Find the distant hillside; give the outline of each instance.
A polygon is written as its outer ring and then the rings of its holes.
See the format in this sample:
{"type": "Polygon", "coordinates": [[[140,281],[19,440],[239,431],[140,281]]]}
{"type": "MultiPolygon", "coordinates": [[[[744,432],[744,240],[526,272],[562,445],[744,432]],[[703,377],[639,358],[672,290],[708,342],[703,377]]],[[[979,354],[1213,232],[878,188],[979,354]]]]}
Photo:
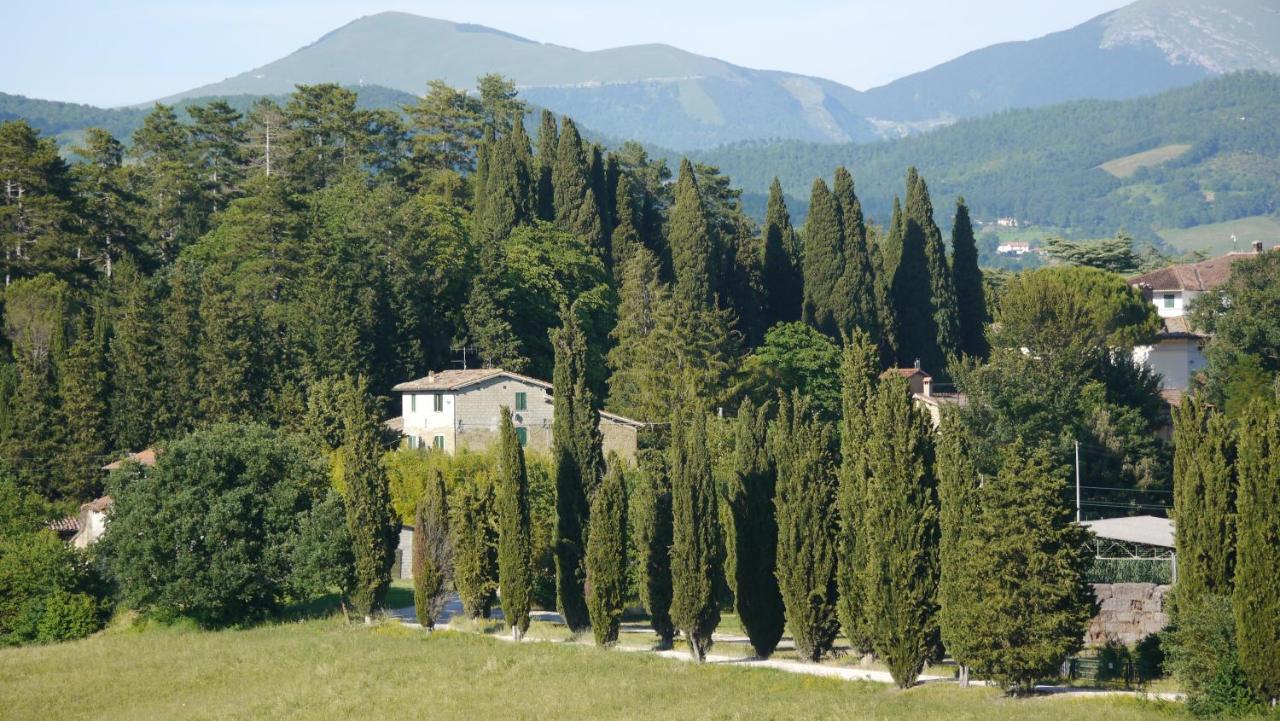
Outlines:
{"type": "Polygon", "coordinates": [[[276,95],[289,92],[296,83],[336,82],[352,86],[373,84],[419,95],[431,78],[469,89],[482,74],[496,72],[516,80],[525,99],[573,117],[605,134],[681,150],[702,149],[745,140],[788,139],[830,143],[874,141],[1012,108],[1041,106],[1076,99],[1127,99],[1188,85],[1211,75],[1246,69],[1280,71],[1280,16],[1273,0],[1142,0],[1073,28],[1028,41],[994,45],[864,93],[828,80],[790,73],[746,68],[658,43],[586,52],[523,38],[492,28],[390,12],[359,18],[285,57],[227,79],[164,99],[236,95],[276,95]]]}
{"type": "Polygon", "coordinates": [[[829,145],[795,142],[745,143],[696,154],[697,159],[717,165],[749,193],[763,195],[773,175],[780,176],[787,194],[804,200],[816,176],[828,177],[839,163],[850,167],[866,206],[877,221],[884,223],[894,195],[902,192],[904,168],[915,164],[929,183],[939,214],[949,214],[952,200],[963,192],[978,219],[1013,217],[1025,223],[1071,229],[1078,235],[1106,236],[1123,227],[1138,237],[1156,239],[1157,232],[1280,212],[1280,80],[1280,76],[1253,72],[1227,75],[1153,97],[1124,101],[1079,101],[1038,109],[1009,111],[892,142],[863,145],[829,145]],[[1158,163],[1135,162],[1136,153],[1185,144],[1191,147],[1158,163]],[[1125,178],[1109,173],[1101,166],[1117,159],[1128,161],[1125,178]]]}
{"type": "Polygon", "coordinates": [[[826,142],[863,141],[877,137],[874,126],[850,112],[840,98],[858,95],[856,91],[829,81],[792,74],[747,69],[665,45],[640,45],[589,52],[529,40],[495,29],[392,12],[363,17],[329,33],[309,45],[281,59],[217,83],[200,87],[165,99],[165,103],[189,97],[284,94],[300,83],[337,82],[347,85],[376,84],[415,94],[424,93],[428,80],[441,79],[456,87],[473,88],[477,77],[493,71],[516,80],[525,99],[570,116],[609,135],[680,148],[707,147],[743,139],[787,137],[826,142]]]}
{"type": "Polygon", "coordinates": [[[1142,0],[1069,29],[1029,41],[1004,43],[978,50],[931,69],[868,91],[853,106],[854,111],[873,117],[915,122],[979,116],[1011,108],[1040,106],[1075,99],[1126,99],[1184,86],[1214,74],[1253,69],[1280,73],[1280,9],[1273,0],[1142,0]]]}

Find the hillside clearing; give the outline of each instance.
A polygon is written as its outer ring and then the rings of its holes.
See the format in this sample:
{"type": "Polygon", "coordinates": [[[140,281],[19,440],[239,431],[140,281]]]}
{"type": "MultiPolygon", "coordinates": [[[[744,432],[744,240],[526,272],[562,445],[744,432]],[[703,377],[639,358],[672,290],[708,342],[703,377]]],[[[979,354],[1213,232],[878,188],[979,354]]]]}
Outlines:
{"type": "Polygon", "coordinates": [[[1122,179],[1132,177],[1140,168],[1154,167],[1180,157],[1193,147],[1189,144],[1170,144],[1146,151],[1129,155],[1103,163],[1098,167],[1115,177],[1122,179]]]}
{"type": "Polygon", "coordinates": [[[1172,707],[1130,699],[1010,700],[989,689],[927,686],[901,693],[886,687],[720,665],[694,666],[639,654],[612,653],[586,647],[533,643],[517,645],[453,631],[428,634],[391,623],[364,628],[328,620],[219,632],[202,632],[178,629],[114,630],[80,642],[0,651],[0,697],[7,699],[6,719],[272,719],[419,718],[444,719],[663,718],[702,719],[836,718],[919,719],[1091,719],[1104,716],[1113,721],[1166,718],[1172,707]]]}
{"type": "Polygon", "coordinates": [[[1211,257],[1236,250],[1243,251],[1249,250],[1253,242],[1262,241],[1267,248],[1280,242],[1280,220],[1271,215],[1258,215],[1220,223],[1208,224],[1189,228],[1158,231],[1161,238],[1181,252],[1203,251],[1211,257]],[[1233,234],[1237,242],[1233,247],[1232,238],[1233,234]]]}

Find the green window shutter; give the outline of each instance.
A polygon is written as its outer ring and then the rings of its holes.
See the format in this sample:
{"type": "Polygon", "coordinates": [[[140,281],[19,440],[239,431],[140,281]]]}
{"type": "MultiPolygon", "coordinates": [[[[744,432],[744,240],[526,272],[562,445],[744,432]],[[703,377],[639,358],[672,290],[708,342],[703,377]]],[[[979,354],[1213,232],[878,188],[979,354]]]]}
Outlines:
{"type": "Polygon", "coordinates": [[[517,392],[515,395],[515,411],[523,411],[527,410],[527,393],[523,392],[517,392]]]}
{"type": "Polygon", "coordinates": [[[444,396],[440,393],[434,393],[433,396],[433,408],[434,412],[443,412],[443,402],[444,396]]]}
{"type": "Polygon", "coordinates": [[[523,447],[527,446],[528,436],[527,428],[523,427],[517,427],[515,430],[520,446],[523,447]]]}
{"type": "Polygon", "coordinates": [[[433,448],[437,450],[444,450],[445,444],[445,439],[443,435],[435,435],[433,441],[433,448]]]}
{"type": "Polygon", "coordinates": [[[410,399],[410,412],[416,412],[416,394],[411,393],[409,397],[410,399]]]}

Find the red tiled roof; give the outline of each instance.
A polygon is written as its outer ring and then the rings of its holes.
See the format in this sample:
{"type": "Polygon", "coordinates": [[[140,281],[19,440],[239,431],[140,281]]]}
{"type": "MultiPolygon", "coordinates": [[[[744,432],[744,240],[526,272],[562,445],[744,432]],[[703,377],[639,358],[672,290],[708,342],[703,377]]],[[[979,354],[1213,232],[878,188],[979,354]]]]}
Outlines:
{"type": "Polygon", "coordinates": [[[885,378],[896,374],[904,378],[910,378],[920,374],[927,379],[931,379],[930,375],[926,373],[921,369],[912,367],[906,368],[892,368],[883,372],[880,377],[885,378]]]}
{"type": "Polygon", "coordinates": [[[152,467],[156,465],[157,451],[150,447],[136,453],[131,453],[125,458],[114,462],[102,467],[102,470],[109,471],[113,471],[121,469],[126,462],[132,462],[147,467],[152,467]]]}
{"type": "Polygon", "coordinates": [[[1182,290],[1198,291],[1202,292],[1212,290],[1226,283],[1230,276],[1232,266],[1236,261],[1257,256],[1255,252],[1233,252],[1219,257],[1195,263],[1170,266],[1129,278],[1130,285],[1150,287],[1153,291],[1182,290]]]}
{"type": "Polygon", "coordinates": [[[45,524],[47,528],[61,534],[73,534],[79,532],[80,528],[79,520],[77,516],[69,516],[61,519],[50,521],[45,524]]]}
{"type": "Polygon", "coordinates": [[[111,496],[104,496],[81,505],[80,511],[104,512],[110,508],[113,504],[113,500],[111,496]]]}
{"type": "Polygon", "coordinates": [[[495,377],[507,377],[550,389],[551,383],[500,369],[469,369],[467,370],[449,370],[434,372],[425,377],[398,384],[391,389],[396,392],[435,391],[448,391],[457,390],[495,377]]]}

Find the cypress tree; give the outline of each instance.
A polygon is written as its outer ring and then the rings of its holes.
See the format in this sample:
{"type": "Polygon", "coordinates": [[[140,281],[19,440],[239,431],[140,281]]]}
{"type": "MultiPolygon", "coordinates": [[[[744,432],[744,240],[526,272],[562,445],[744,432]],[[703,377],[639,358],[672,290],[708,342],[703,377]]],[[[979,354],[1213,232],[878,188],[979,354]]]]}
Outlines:
{"type": "Polygon", "coordinates": [[[803,397],[792,399],[783,395],[778,414],[769,432],[771,451],[777,470],[777,579],[786,614],[787,625],[794,639],[798,657],[808,661],[818,661],[830,650],[838,633],[836,569],[837,551],[835,500],[837,482],[831,428],[812,413],[803,397]]]}
{"type": "Polygon", "coordinates": [[[108,424],[109,394],[107,361],[108,332],[105,314],[99,307],[92,309],[93,323],[82,313],[76,337],[59,366],[59,405],[67,450],[60,455],[67,465],[61,470],[63,491],[72,498],[95,498],[101,488],[96,474],[86,473],[86,469],[96,466],[106,453],[109,434],[108,424]]]}
{"type": "Polygon", "coordinates": [[[957,317],[958,350],[965,355],[982,360],[989,356],[990,348],[986,338],[985,328],[988,317],[988,310],[985,296],[982,272],[979,267],[976,243],[968,208],[962,196],[957,200],[956,211],[952,229],[952,284],[954,288],[957,317]]]}
{"type": "Polygon", "coordinates": [[[836,286],[838,303],[836,309],[840,322],[841,335],[847,336],[856,328],[875,335],[877,325],[876,313],[875,277],[868,241],[867,229],[860,201],[855,192],[853,178],[845,167],[836,168],[833,190],[840,218],[844,256],[843,270],[836,286]]]}
{"type": "Polygon", "coordinates": [[[1081,646],[1084,630],[1096,610],[1086,576],[1090,561],[1083,548],[1090,534],[1073,521],[1070,509],[1061,501],[1066,490],[1066,471],[1055,463],[1048,448],[1029,449],[1020,440],[1005,448],[997,477],[985,479],[977,493],[982,508],[964,550],[969,570],[964,580],[974,585],[965,608],[969,627],[965,635],[971,664],[982,673],[1019,693],[1031,690],[1038,679],[1055,675],[1063,660],[1081,646]]]}
{"type": "Polygon", "coordinates": [[[478,262],[479,268],[472,281],[467,303],[463,311],[470,340],[474,343],[485,367],[499,367],[516,372],[523,372],[529,364],[523,345],[515,331],[512,316],[511,285],[506,276],[505,252],[500,244],[494,243],[480,248],[478,262]]]}
{"type": "Polygon", "coordinates": [[[871,431],[866,444],[868,476],[867,495],[861,523],[867,564],[864,583],[866,608],[865,613],[874,651],[887,665],[897,686],[904,688],[913,685],[936,644],[936,598],[938,578],[938,514],[930,423],[924,412],[914,407],[906,380],[899,377],[889,377],[878,382],[871,417],[871,431]]]}
{"type": "Polygon", "coordinates": [[[867,498],[868,474],[867,444],[871,433],[871,415],[878,369],[876,346],[868,335],[859,329],[855,329],[843,352],[841,367],[841,387],[842,413],[840,427],[841,462],[837,503],[839,515],[838,538],[839,565],[837,580],[840,619],[854,649],[864,654],[872,651],[865,615],[865,592],[861,584],[867,564],[862,515],[867,498]]]}
{"type": "Polygon", "coordinates": [[[692,166],[686,157],[681,163],[668,225],[668,240],[671,250],[675,281],[673,294],[682,307],[690,311],[710,306],[715,290],[712,286],[712,271],[716,245],[707,213],[692,166]]]}
{"type": "Polygon", "coordinates": [[[761,262],[765,327],[769,328],[779,323],[799,320],[804,297],[804,280],[800,266],[796,237],[778,178],[774,177],[771,184],[762,235],[761,262]]]}
{"type": "Polygon", "coordinates": [[[193,430],[197,420],[199,403],[200,346],[201,324],[199,315],[201,292],[201,279],[196,263],[180,261],[170,268],[168,279],[168,292],[161,307],[162,316],[160,385],[165,402],[161,404],[160,427],[166,429],[175,439],[193,430]]]}
{"type": "Polygon", "coordinates": [[[412,552],[412,568],[416,617],[421,625],[430,630],[443,613],[447,596],[447,582],[452,575],[452,548],[449,527],[449,511],[443,474],[437,470],[433,480],[428,482],[416,508],[412,552]]]}
{"type": "Polygon", "coordinates": [[[561,312],[562,327],[551,334],[556,357],[552,384],[555,388],[552,453],[556,469],[556,503],[557,509],[556,538],[557,605],[566,623],[575,633],[584,630],[590,622],[584,598],[585,552],[588,512],[588,500],[600,477],[601,440],[598,428],[598,414],[586,382],[586,339],[576,313],[566,307],[561,312]]]}
{"type": "Polygon", "coordinates": [[[620,286],[628,259],[641,247],[642,243],[638,228],[635,199],[630,179],[626,174],[621,174],[617,181],[615,209],[614,213],[615,221],[610,240],[611,259],[610,265],[615,283],[620,286]]]}
{"type": "Polygon", "coordinates": [[[529,627],[532,586],[532,548],[529,487],[524,455],[513,423],[511,409],[503,405],[501,410],[499,436],[499,460],[497,498],[499,522],[498,571],[503,616],[512,630],[514,639],[520,641],[529,627]]]}
{"type": "Polygon", "coordinates": [[[734,588],[737,611],[755,653],[762,658],[769,658],[783,635],[786,620],[776,572],[778,532],[774,506],[776,473],[769,456],[767,429],[769,410],[766,404],[757,409],[748,398],[740,407],[734,426],[734,468],[729,499],[734,541],[734,588]]]}
{"type": "Polygon", "coordinates": [[[1280,444],[1280,411],[1261,400],[1254,400],[1241,422],[1237,468],[1239,479],[1237,506],[1237,543],[1233,605],[1241,668],[1254,692],[1260,699],[1274,703],[1280,698],[1280,617],[1280,444]]]}
{"type": "Polygon", "coordinates": [[[1174,436],[1174,513],[1178,567],[1177,594],[1179,603],[1190,607],[1208,595],[1230,596],[1234,571],[1235,547],[1235,487],[1233,431],[1225,416],[1194,396],[1188,396],[1173,412],[1174,436]]]}
{"type": "Polygon", "coordinates": [[[498,581],[497,535],[494,526],[494,493],[492,481],[489,477],[482,475],[467,480],[457,489],[452,506],[453,516],[450,520],[451,540],[453,551],[453,575],[454,585],[467,615],[471,619],[489,618],[496,596],[498,581]]]}
{"type": "Polygon", "coordinates": [[[927,371],[940,373],[942,356],[938,346],[938,331],[934,314],[932,278],[926,228],[921,219],[925,209],[918,177],[912,167],[908,175],[908,192],[906,206],[901,216],[901,245],[892,282],[893,307],[897,323],[898,363],[908,367],[918,360],[927,371]]]}
{"type": "Polygon", "coordinates": [[[353,608],[368,620],[374,610],[381,607],[390,581],[390,570],[393,563],[398,534],[398,525],[392,508],[387,476],[382,464],[381,419],[377,404],[368,394],[367,381],[362,377],[347,381],[343,399],[344,442],[341,451],[348,528],[353,544],[356,584],[352,594],[353,608]]]}
{"type": "Polygon", "coordinates": [[[538,134],[537,173],[536,183],[537,213],[538,218],[544,221],[551,222],[556,220],[553,178],[553,168],[555,164],[559,138],[554,114],[550,110],[542,109],[538,134]]]}
{"type": "Polygon", "coordinates": [[[663,650],[672,648],[675,629],[671,621],[672,583],[670,557],[672,538],[672,501],[670,484],[662,454],[652,450],[640,452],[638,459],[639,470],[637,488],[631,505],[634,515],[635,540],[634,547],[639,556],[637,566],[640,576],[638,580],[640,600],[650,616],[652,626],[658,637],[658,649],[663,650]]]}
{"type": "Polygon", "coordinates": [[[669,287],[660,280],[658,259],[648,248],[638,245],[622,271],[617,323],[611,333],[614,345],[606,357],[611,372],[609,379],[609,408],[632,417],[647,419],[663,417],[668,411],[667,396],[669,357],[665,350],[666,344],[662,339],[665,330],[660,321],[667,315],[671,300],[669,287]]]}
{"type": "Polygon", "coordinates": [[[609,469],[592,499],[590,518],[591,525],[587,548],[587,602],[595,641],[598,646],[612,646],[617,642],[627,590],[627,505],[626,488],[621,459],[612,453],[607,464],[609,469]]]}
{"type": "Polygon", "coordinates": [[[670,557],[673,596],[671,606],[673,624],[685,634],[694,661],[703,662],[712,645],[712,634],[721,619],[717,594],[723,582],[723,553],[716,492],[706,434],[706,419],[701,411],[677,410],[672,422],[671,475],[673,530],[670,557]]]}
{"type": "MultiPolygon", "coordinates": [[[[147,280],[133,264],[126,261],[119,264],[113,282],[116,295],[108,353],[111,395],[110,414],[112,445],[121,449],[139,450],[153,441],[155,436],[153,425],[157,414],[155,394],[156,321],[154,315],[154,298],[147,280]]],[[[199,379],[206,387],[236,370],[233,363],[199,379]]],[[[204,355],[218,354],[217,349],[200,346],[204,355]]],[[[223,348],[230,359],[236,346],[233,342],[230,347],[223,348]]]]}
{"type": "Polygon", "coordinates": [[[844,253],[839,214],[835,199],[825,182],[820,178],[814,181],[811,193],[809,212],[805,225],[803,270],[804,284],[803,319],[812,326],[832,337],[839,337],[840,325],[837,310],[839,303],[837,296],[839,281],[844,272],[844,253]]]}
{"type": "Polygon", "coordinates": [[[899,352],[899,320],[894,303],[894,281],[902,248],[902,217],[900,201],[895,196],[888,234],[879,237],[871,246],[878,331],[877,343],[881,367],[896,365],[899,352]]]}
{"type": "Polygon", "coordinates": [[[919,235],[923,240],[925,267],[928,277],[928,300],[934,336],[932,340],[922,337],[922,363],[936,374],[945,374],[947,365],[959,348],[959,330],[956,303],[956,295],[952,280],[952,272],[947,260],[945,245],[941,233],[934,220],[933,209],[926,182],[911,168],[908,175],[907,216],[907,236],[919,235]]]}
{"type": "Polygon", "coordinates": [[[986,601],[979,593],[973,565],[969,556],[973,549],[970,542],[981,519],[979,492],[981,478],[973,460],[972,440],[958,414],[948,413],[943,416],[938,436],[937,465],[940,529],[939,563],[938,618],[941,636],[948,652],[960,665],[960,683],[963,688],[968,686],[970,664],[974,661],[978,630],[971,625],[977,607],[986,601]]]}
{"type": "Polygon", "coordinates": [[[556,226],[587,241],[603,261],[608,257],[603,244],[605,230],[600,213],[600,206],[593,188],[590,163],[579,133],[573,121],[566,117],[562,119],[562,127],[558,142],[555,165],[552,170],[553,198],[556,226]]]}
{"type": "Polygon", "coordinates": [[[514,228],[532,221],[535,215],[534,203],[535,192],[528,137],[525,133],[521,116],[517,115],[512,132],[488,144],[486,172],[473,218],[477,240],[482,243],[497,243],[506,239],[514,228]]]}

